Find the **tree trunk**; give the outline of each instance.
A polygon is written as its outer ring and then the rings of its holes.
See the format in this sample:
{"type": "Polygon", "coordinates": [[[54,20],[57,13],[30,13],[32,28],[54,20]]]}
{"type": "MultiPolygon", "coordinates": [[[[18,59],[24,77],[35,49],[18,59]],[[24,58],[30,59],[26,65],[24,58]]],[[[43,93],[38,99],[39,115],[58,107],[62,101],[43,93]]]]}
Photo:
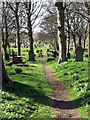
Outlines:
{"type": "MultiPolygon", "coordinates": [[[[1,47],[2,49],[1,45],[1,41],[0,43],[0,61],[1,59],[0,64],[0,70],[3,72],[0,73],[1,77],[0,75],[1,79],[0,80],[1,85],[3,83],[11,84],[12,82],[9,78],[7,74],[6,69],[5,69],[2,57],[2,53],[1,52],[2,52],[1,47]]],[[[0,87],[1,87],[1,86],[0,85],[0,87]]]]}
{"type": "Polygon", "coordinates": [[[63,62],[67,60],[66,57],[66,39],[64,31],[64,11],[63,2],[56,2],[55,5],[57,8],[57,13],[58,17],[57,15],[58,21],[58,29],[59,43],[59,55],[58,64],[60,64],[60,62],[63,62]]]}
{"type": "Polygon", "coordinates": [[[12,82],[9,78],[7,74],[6,69],[5,69],[3,61],[2,62],[2,83],[4,83],[11,84],[12,82]]]}
{"type": "MultiPolygon", "coordinates": [[[[68,27],[68,39],[67,52],[67,58],[70,58],[69,48],[70,46],[70,29],[69,24],[69,20],[67,21],[68,27]]],[[[68,16],[67,15],[67,17],[68,17],[68,16]]]]}
{"type": "Polygon", "coordinates": [[[74,47],[75,50],[76,48],[76,39],[75,35],[73,35],[74,47]]]}
{"type": "Polygon", "coordinates": [[[30,47],[29,58],[30,61],[35,61],[35,58],[33,44],[33,34],[32,30],[31,17],[31,2],[29,2],[29,8],[27,12],[28,14],[27,13],[28,19],[28,34],[30,43],[30,47]]]}
{"type": "Polygon", "coordinates": [[[18,52],[19,57],[21,54],[21,49],[20,36],[19,31],[20,33],[19,22],[19,18],[18,11],[18,7],[19,3],[17,1],[16,4],[16,10],[15,14],[16,20],[16,40],[18,52]]]}
{"type": "Polygon", "coordinates": [[[7,10],[6,12],[4,1],[3,3],[3,9],[2,13],[3,11],[2,16],[2,36],[3,46],[4,52],[5,60],[9,60],[7,57],[7,46],[8,42],[7,44],[8,40],[8,33],[7,20],[7,10]],[[5,35],[4,32],[4,27],[5,29],[5,35]],[[5,23],[5,28],[4,26],[5,23]]]}
{"type": "Polygon", "coordinates": [[[89,21],[89,38],[88,45],[89,43],[88,50],[88,56],[90,59],[90,19],[89,21]]]}
{"type": "Polygon", "coordinates": [[[85,51],[86,39],[84,39],[84,40],[83,47],[85,51]]]}
{"type": "Polygon", "coordinates": [[[89,20],[88,25],[88,58],[90,58],[90,7],[88,3],[89,2],[84,2],[85,7],[86,9],[85,8],[86,13],[88,13],[89,20]]]}
{"type": "Polygon", "coordinates": [[[81,36],[79,36],[79,46],[81,46],[81,36]]]}

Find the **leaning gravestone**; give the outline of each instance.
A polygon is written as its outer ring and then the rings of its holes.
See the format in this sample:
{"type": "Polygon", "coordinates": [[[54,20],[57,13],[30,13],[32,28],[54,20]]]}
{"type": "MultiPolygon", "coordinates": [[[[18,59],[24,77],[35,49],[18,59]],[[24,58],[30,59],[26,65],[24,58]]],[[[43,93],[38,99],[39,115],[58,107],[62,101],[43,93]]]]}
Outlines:
{"type": "Polygon", "coordinates": [[[80,46],[78,46],[75,51],[76,54],[75,59],[76,57],[76,61],[83,61],[83,59],[84,49],[80,46]]]}

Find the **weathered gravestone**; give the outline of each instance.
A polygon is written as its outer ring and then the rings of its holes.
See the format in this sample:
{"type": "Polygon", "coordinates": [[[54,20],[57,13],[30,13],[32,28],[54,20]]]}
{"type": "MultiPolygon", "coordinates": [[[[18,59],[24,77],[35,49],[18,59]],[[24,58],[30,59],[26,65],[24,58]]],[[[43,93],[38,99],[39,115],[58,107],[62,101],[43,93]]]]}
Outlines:
{"type": "Polygon", "coordinates": [[[76,55],[75,54],[76,61],[83,61],[83,59],[84,49],[80,46],[78,46],[75,51],[76,55]]]}
{"type": "Polygon", "coordinates": [[[29,50],[29,60],[31,61],[35,61],[35,55],[33,51],[31,50],[29,50]]]}
{"type": "Polygon", "coordinates": [[[13,59],[13,64],[23,63],[22,62],[22,57],[20,56],[14,56],[13,59]]]}
{"type": "Polygon", "coordinates": [[[17,56],[17,55],[13,50],[12,52],[12,61],[7,64],[8,65],[10,66],[14,64],[18,66],[29,66],[25,64],[26,63],[22,61],[22,56],[17,56]]]}
{"type": "Polygon", "coordinates": [[[68,51],[67,55],[67,59],[71,58],[71,55],[68,51]]]}
{"type": "Polygon", "coordinates": [[[47,51],[48,53],[50,49],[47,49],[47,51]]]}
{"type": "Polygon", "coordinates": [[[9,54],[7,52],[6,56],[6,60],[9,60],[9,54]]]}
{"type": "Polygon", "coordinates": [[[55,57],[59,56],[59,53],[56,51],[53,52],[53,57],[57,58],[55,57]]]}
{"type": "Polygon", "coordinates": [[[54,56],[53,58],[49,58],[48,57],[47,62],[54,61],[55,60],[54,56]]]}

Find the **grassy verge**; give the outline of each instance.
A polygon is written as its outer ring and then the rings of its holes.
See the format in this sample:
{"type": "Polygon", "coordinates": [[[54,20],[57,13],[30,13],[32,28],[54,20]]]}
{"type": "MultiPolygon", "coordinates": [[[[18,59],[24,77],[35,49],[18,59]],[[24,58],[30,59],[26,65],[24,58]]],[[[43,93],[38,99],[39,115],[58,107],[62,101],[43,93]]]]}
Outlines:
{"type": "Polygon", "coordinates": [[[61,64],[57,66],[57,59],[58,59],[57,57],[56,61],[48,62],[51,66],[54,72],[59,79],[59,80],[63,82],[67,88],[69,88],[71,94],[70,97],[74,100],[77,107],[81,112],[81,116],[86,117],[88,117],[88,104],[90,104],[90,88],[88,76],[88,59],[86,58],[85,57],[83,62],[77,62],[73,59],[69,59],[67,62],[61,63],[61,64]]]}
{"type": "Polygon", "coordinates": [[[7,71],[10,78],[13,82],[13,84],[11,85],[3,84],[2,99],[2,116],[3,120],[10,120],[8,119],[17,120],[15,119],[29,120],[35,118],[37,119],[42,118],[46,119],[51,117],[52,111],[50,107],[48,107],[49,102],[48,99],[49,96],[52,92],[48,85],[48,82],[45,77],[44,73],[42,69],[42,63],[38,61],[36,62],[31,62],[26,60],[28,59],[23,56],[23,58],[29,66],[30,67],[17,67],[16,65],[10,66],[6,66],[7,71]],[[22,70],[22,72],[18,74],[18,73],[15,72],[15,68],[16,69],[22,70]]]}

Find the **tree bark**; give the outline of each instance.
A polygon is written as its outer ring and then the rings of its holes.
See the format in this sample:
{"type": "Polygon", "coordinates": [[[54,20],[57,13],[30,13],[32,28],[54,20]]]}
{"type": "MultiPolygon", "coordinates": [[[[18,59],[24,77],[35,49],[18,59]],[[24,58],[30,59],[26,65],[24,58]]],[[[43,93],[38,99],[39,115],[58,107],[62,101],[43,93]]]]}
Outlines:
{"type": "Polygon", "coordinates": [[[90,59],[90,19],[89,21],[89,38],[88,45],[89,43],[88,50],[88,56],[90,59]]]}
{"type": "Polygon", "coordinates": [[[3,46],[4,52],[5,60],[9,60],[7,58],[7,51],[8,37],[8,33],[7,20],[7,11],[5,7],[5,3],[3,1],[3,5],[2,18],[2,36],[3,46]],[[3,29],[5,28],[5,29],[5,33],[3,29]],[[4,26],[5,24],[5,27],[4,26]]]}
{"type": "Polygon", "coordinates": [[[76,48],[76,39],[75,35],[73,35],[74,47],[75,50],[76,48]]]}
{"type": "Polygon", "coordinates": [[[31,17],[31,2],[29,2],[29,9],[27,10],[28,24],[28,34],[30,43],[30,47],[29,58],[30,61],[35,61],[35,58],[33,44],[33,34],[32,30],[31,17]]]}
{"type": "Polygon", "coordinates": [[[79,36],[79,46],[81,46],[81,36],[79,36]]]}
{"type": "Polygon", "coordinates": [[[58,17],[57,15],[58,21],[58,29],[59,43],[59,55],[58,64],[60,64],[60,62],[63,62],[67,60],[66,57],[66,39],[64,31],[64,11],[63,2],[56,2],[55,5],[57,8],[57,13],[58,17]]]}
{"type": "Polygon", "coordinates": [[[89,20],[87,21],[89,21],[88,24],[88,58],[90,58],[90,7],[88,3],[89,2],[84,2],[85,9],[86,13],[88,13],[89,20]]]}
{"type": "Polygon", "coordinates": [[[3,60],[2,62],[2,83],[4,83],[11,84],[12,82],[9,78],[7,74],[7,72],[4,66],[3,60]]]}
{"type": "Polygon", "coordinates": [[[18,52],[19,57],[21,54],[21,49],[20,36],[19,32],[20,32],[19,24],[19,20],[18,9],[19,3],[17,1],[16,6],[16,10],[15,14],[16,20],[16,40],[18,52]]]}
{"type": "MultiPolygon", "coordinates": [[[[1,77],[0,81],[1,85],[3,83],[11,84],[12,82],[9,78],[6,71],[2,57],[2,52],[1,47],[2,49],[1,44],[1,40],[0,42],[0,61],[1,59],[0,64],[0,65],[1,70],[0,68],[1,72],[0,76],[1,74],[0,78],[1,77]]],[[[0,87],[1,87],[1,86],[0,85],[0,87]]]]}

